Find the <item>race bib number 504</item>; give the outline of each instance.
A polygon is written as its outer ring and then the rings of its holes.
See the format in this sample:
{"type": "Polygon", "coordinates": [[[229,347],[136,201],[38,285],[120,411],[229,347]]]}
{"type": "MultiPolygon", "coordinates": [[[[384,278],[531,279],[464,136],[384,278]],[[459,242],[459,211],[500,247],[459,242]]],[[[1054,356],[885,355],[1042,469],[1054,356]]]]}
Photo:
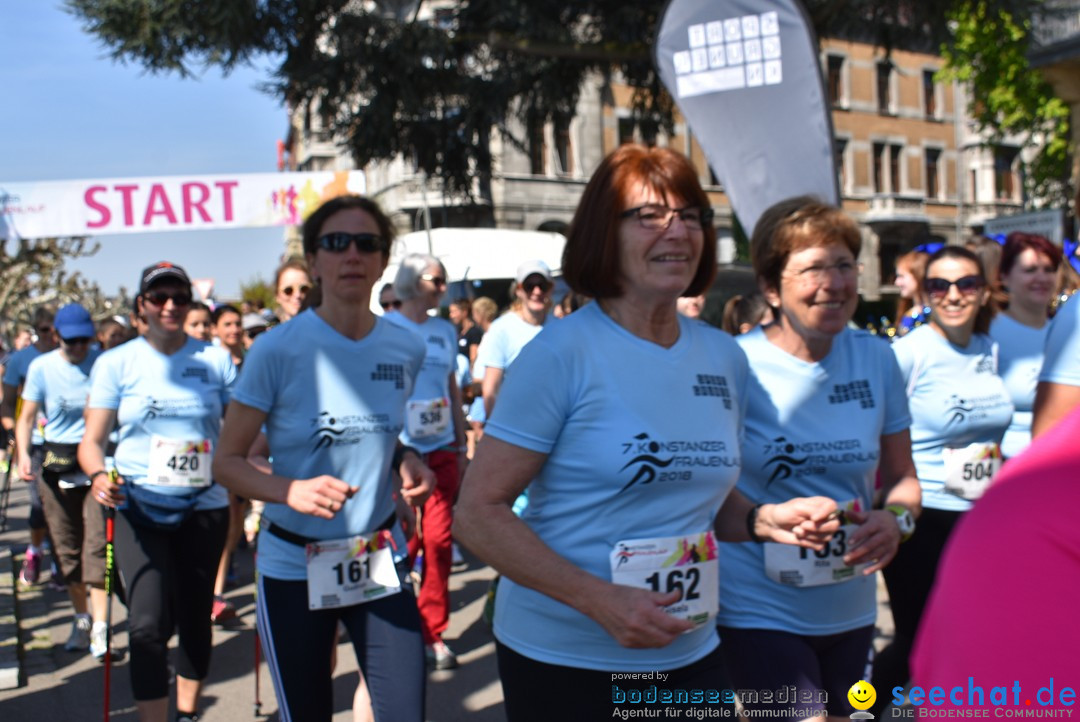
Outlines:
{"type": "Polygon", "coordinates": [[[713,533],[709,531],[694,535],[647,539],[624,540],[617,542],[610,555],[612,583],[663,592],[680,591],[680,600],[664,609],[668,614],[689,620],[699,627],[708,623],[718,612],[718,567],[717,546],[713,533]]]}

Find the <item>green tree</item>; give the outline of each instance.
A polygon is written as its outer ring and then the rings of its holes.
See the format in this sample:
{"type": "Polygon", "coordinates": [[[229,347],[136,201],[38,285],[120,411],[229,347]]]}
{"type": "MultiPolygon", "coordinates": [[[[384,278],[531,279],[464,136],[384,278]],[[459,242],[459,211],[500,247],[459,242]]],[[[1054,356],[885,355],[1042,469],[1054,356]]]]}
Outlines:
{"type": "Polygon", "coordinates": [[[272,310],[274,308],[276,301],[275,289],[271,283],[265,280],[261,276],[257,276],[248,281],[240,283],[240,300],[248,302],[257,307],[261,306],[272,310]]]}
{"type": "MultiPolygon", "coordinates": [[[[256,58],[269,57],[276,67],[265,88],[294,108],[308,108],[322,116],[323,126],[344,142],[359,167],[373,160],[404,157],[429,176],[442,178],[448,191],[488,198],[493,159],[489,144],[493,131],[520,148],[526,143],[512,128],[573,116],[585,77],[618,78],[635,89],[631,109],[642,131],[673,130],[673,103],[661,84],[652,62],[651,45],[666,3],[662,0],[467,0],[426,10],[421,0],[201,0],[66,0],[68,8],[119,62],[134,62],[151,72],[174,72],[189,76],[212,66],[227,71],[256,58]]],[[[947,4],[922,0],[806,0],[807,9],[817,33],[861,37],[884,47],[935,47],[948,37],[947,4]]],[[[1037,0],[992,0],[992,6],[1026,17],[1037,0]]]]}
{"type": "Polygon", "coordinates": [[[956,4],[949,14],[953,35],[951,42],[944,44],[941,51],[946,61],[942,79],[961,81],[970,88],[969,113],[982,131],[988,134],[988,145],[1000,144],[1008,135],[1019,138],[1022,145],[1034,153],[1023,174],[1026,195],[1036,207],[1050,205],[1066,208],[1069,202],[1068,181],[1070,169],[1070,114],[1068,106],[1058,98],[1041,74],[1031,69],[1027,57],[1030,47],[1031,19],[1016,16],[983,0],[966,0],[956,4]]]}
{"type": "Polygon", "coordinates": [[[69,273],[65,268],[66,261],[92,255],[98,251],[98,244],[88,244],[87,238],[44,238],[40,239],[0,240],[0,334],[9,338],[20,325],[29,325],[34,309],[43,304],[55,308],[74,302],[82,304],[94,318],[129,313],[131,303],[123,289],[114,297],[106,296],[95,283],[89,282],[78,273],[69,273]]]}

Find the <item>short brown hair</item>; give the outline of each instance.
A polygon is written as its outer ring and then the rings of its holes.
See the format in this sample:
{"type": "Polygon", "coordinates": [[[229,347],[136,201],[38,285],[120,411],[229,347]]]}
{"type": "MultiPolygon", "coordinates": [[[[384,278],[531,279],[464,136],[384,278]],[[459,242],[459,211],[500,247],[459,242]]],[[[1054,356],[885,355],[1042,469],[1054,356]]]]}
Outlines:
{"type": "MultiPolygon", "coordinates": [[[[562,262],[564,281],[576,292],[599,299],[620,297],[624,291],[619,280],[619,235],[628,196],[632,187],[643,184],[665,198],[678,198],[687,205],[708,209],[709,201],[698,180],[696,171],[686,157],[670,149],[625,143],[602,161],[586,186],[568,231],[562,262]]],[[[698,268],[683,296],[697,296],[707,291],[716,272],[716,231],[710,222],[703,227],[704,241],[698,268]]]]}
{"type": "Polygon", "coordinates": [[[813,196],[805,195],[783,200],[769,207],[758,220],[751,239],[751,253],[753,268],[759,280],[767,289],[779,289],[781,275],[791,254],[807,248],[825,246],[835,242],[843,243],[857,259],[861,249],[861,234],[855,221],[840,209],[825,203],[813,196]]]}

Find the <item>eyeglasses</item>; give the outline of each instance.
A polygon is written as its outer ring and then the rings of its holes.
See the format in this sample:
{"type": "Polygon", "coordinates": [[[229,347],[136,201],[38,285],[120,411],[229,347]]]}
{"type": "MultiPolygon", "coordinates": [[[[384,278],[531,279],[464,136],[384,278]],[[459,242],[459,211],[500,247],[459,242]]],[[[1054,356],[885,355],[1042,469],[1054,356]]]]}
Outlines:
{"type": "Polygon", "coordinates": [[[282,294],[288,297],[292,297],[296,293],[304,297],[310,290],[312,286],[306,285],[301,285],[297,287],[287,286],[281,290],[282,294]]]}
{"type": "Polygon", "coordinates": [[[707,207],[689,206],[677,209],[673,209],[661,204],[647,204],[624,211],[621,215],[624,219],[636,215],[642,227],[651,230],[666,230],[670,225],[677,215],[689,230],[701,230],[712,222],[714,215],[713,209],[707,207]]]}
{"type": "Polygon", "coordinates": [[[432,283],[438,287],[445,287],[447,284],[447,280],[445,277],[428,274],[424,274],[420,276],[421,280],[427,281],[432,283]]]}
{"type": "Polygon", "coordinates": [[[164,291],[150,291],[142,295],[144,299],[155,306],[162,307],[170,300],[178,307],[190,305],[193,299],[191,294],[183,291],[171,293],[164,291]]]}
{"type": "Polygon", "coordinates": [[[74,345],[89,344],[93,340],[89,337],[75,337],[71,338],[66,338],[68,339],[61,338],[61,343],[69,346],[74,345]]]}
{"type": "Polygon", "coordinates": [[[40,327],[35,327],[35,331],[39,336],[49,334],[51,334],[54,330],[53,326],[44,326],[40,327]]]}
{"type": "Polygon", "coordinates": [[[814,264],[805,268],[789,272],[803,283],[821,285],[828,281],[830,271],[836,271],[844,281],[849,281],[858,275],[862,265],[848,259],[831,264],[814,264]]]}
{"type": "Polygon", "coordinates": [[[943,278],[928,278],[924,280],[924,289],[932,299],[939,300],[948,295],[951,287],[955,285],[960,294],[966,296],[974,295],[985,286],[985,282],[979,275],[969,275],[950,282],[943,278]]]}
{"type": "Polygon", "coordinates": [[[343,232],[332,232],[319,237],[316,242],[317,247],[331,252],[338,253],[346,251],[351,243],[355,244],[358,251],[362,253],[373,253],[377,252],[385,254],[389,252],[389,242],[380,235],[372,233],[362,233],[354,234],[343,232]]]}
{"type": "Polygon", "coordinates": [[[526,294],[532,294],[537,288],[546,293],[553,287],[552,283],[546,280],[542,279],[527,278],[521,285],[526,294]]]}
{"type": "Polygon", "coordinates": [[[391,308],[398,309],[402,307],[402,301],[396,299],[392,301],[380,301],[380,305],[383,310],[390,310],[391,308]]]}

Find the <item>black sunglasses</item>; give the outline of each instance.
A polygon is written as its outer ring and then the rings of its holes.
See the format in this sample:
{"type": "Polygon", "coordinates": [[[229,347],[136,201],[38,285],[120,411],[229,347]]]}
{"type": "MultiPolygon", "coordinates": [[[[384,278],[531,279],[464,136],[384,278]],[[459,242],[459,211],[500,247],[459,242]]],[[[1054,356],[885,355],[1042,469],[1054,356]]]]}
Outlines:
{"type": "Polygon", "coordinates": [[[532,279],[531,278],[526,280],[522,283],[522,287],[527,294],[531,294],[534,290],[539,288],[544,292],[546,292],[552,288],[553,284],[549,281],[532,279]]]}
{"type": "Polygon", "coordinates": [[[924,290],[933,298],[938,299],[946,297],[954,284],[961,295],[973,295],[983,288],[985,284],[982,278],[976,275],[970,275],[951,281],[941,278],[927,278],[924,282],[924,290]]]}
{"type": "Polygon", "coordinates": [[[171,293],[159,290],[146,292],[143,296],[145,300],[158,307],[163,307],[167,301],[171,300],[175,306],[186,306],[190,305],[193,299],[191,294],[183,291],[175,292],[171,293]]]}
{"type": "Polygon", "coordinates": [[[309,292],[311,287],[308,285],[301,285],[297,287],[287,286],[281,290],[285,296],[290,297],[294,295],[294,292],[304,296],[309,292]]]}
{"type": "Polygon", "coordinates": [[[388,310],[392,308],[397,309],[401,308],[403,302],[399,300],[394,300],[387,302],[379,302],[383,310],[388,310]]]}
{"type": "Polygon", "coordinates": [[[354,234],[343,232],[332,232],[319,237],[316,242],[316,247],[335,253],[345,252],[351,243],[355,244],[358,251],[362,253],[373,253],[377,252],[385,254],[389,252],[389,244],[382,236],[372,233],[360,233],[354,234]]]}
{"type": "Polygon", "coordinates": [[[61,338],[61,342],[65,345],[72,345],[89,344],[93,340],[89,337],[75,337],[71,338],[66,338],[68,339],[61,338]]]}
{"type": "Polygon", "coordinates": [[[433,283],[436,287],[445,287],[447,284],[447,279],[444,277],[431,274],[422,274],[419,279],[433,283]]]}

